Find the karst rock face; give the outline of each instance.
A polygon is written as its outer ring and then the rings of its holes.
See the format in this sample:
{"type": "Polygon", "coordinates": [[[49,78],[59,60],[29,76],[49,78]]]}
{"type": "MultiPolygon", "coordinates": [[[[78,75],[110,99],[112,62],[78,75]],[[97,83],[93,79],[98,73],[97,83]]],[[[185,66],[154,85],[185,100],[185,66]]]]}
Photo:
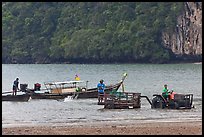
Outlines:
{"type": "Polygon", "coordinates": [[[177,55],[188,55],[193,56],[198,55],[202,55],[202,2],[185,2],[184,5],[184,12],[178,17],[177,22],[176,28],[173,34],[171,32],[171,34],[167,32],[163,32],[162,37],[164,44],[164,46],[172,50],[173,53],[177,55]]]}

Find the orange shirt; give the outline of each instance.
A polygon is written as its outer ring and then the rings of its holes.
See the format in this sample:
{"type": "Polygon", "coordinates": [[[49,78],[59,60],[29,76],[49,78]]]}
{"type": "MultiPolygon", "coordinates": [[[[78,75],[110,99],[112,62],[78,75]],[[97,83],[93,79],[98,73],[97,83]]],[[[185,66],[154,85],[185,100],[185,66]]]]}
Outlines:
{"type": "Polygon", "coordinates": [[[173,92],[169,95],[169,97],[172,101],[174,99],[174,95],[177,93],[173,92]]]}

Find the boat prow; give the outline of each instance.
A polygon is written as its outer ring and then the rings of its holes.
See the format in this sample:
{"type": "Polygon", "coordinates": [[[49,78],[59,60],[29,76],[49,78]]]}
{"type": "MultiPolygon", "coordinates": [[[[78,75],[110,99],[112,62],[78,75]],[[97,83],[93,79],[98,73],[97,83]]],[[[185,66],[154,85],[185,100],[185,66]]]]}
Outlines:
{"type": "Polygon", "coordinates": [[[2,95],[2,101],[10,101],[21,102],[25,102],[29,101],[30,97],[31,99],[30,95],[26,94],[21,94],[23,95],[2,95]]]}

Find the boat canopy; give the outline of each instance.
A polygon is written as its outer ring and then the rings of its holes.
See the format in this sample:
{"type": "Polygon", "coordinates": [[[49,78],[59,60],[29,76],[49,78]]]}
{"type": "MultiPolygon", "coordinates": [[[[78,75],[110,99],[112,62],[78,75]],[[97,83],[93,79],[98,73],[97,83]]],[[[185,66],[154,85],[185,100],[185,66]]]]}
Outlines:
{"type": "Polygon", "coordinates": [[[81,83],[85,81],[63,81],[61,82],[46,82],[43,84],[48,85],[58,85],[71,84],[81,83]]]}

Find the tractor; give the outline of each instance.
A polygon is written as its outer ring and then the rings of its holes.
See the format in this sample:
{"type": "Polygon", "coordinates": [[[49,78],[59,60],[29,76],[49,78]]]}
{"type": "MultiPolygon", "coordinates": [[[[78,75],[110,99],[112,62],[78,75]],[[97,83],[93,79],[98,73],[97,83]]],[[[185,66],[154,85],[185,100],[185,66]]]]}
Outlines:
{"type": "Polygon", "coordinates": [[[161,94],[153,94],[154,98],[152,99],[151,108],[160,108],[165,109],[163,108],[176,109],[184,108],[187,109],[191,109],[192,107],[193,98],[193,94],[176,94],[174,95],[174,99],[170,99],[169,96],[166,100],[161,94]]]}

